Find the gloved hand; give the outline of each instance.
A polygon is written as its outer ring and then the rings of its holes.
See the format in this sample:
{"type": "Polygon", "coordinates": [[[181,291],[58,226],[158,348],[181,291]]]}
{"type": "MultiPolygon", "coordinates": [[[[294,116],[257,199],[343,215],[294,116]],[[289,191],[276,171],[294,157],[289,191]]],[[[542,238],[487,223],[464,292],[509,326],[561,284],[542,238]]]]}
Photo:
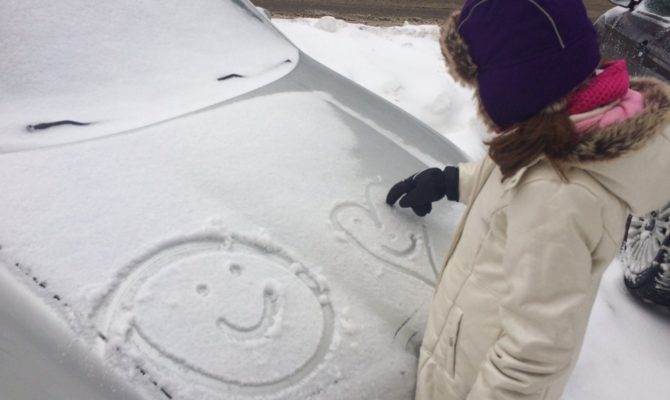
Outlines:
{"type": "Polygon", "coordinates": [[[432,203],[441,199],[446,196],[449,200],[458,201],[459,171],[457,167],[447,166],[444,171],[437,168],[430,168],[412,176],[394,185],[390,190],[386,199],[387,204],[393,206],[398,199],[400,199],[399,205],[404,208],[411,208],[419,216],[424,216],[432,210],[432,203]]]}

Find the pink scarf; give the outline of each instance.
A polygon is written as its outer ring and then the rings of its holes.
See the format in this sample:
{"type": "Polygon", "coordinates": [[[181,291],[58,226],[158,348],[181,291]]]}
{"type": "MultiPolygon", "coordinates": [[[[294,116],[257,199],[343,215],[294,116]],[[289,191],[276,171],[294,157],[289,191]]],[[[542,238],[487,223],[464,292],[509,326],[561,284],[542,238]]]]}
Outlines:
{"type": "Polygon", "coordinates": [[[624,59],[603,64],[603,70],[599,71],[587,84],[572,94],[568,100],[568,111],[578,133],[584,133],[594,128],[603,128],[624,121],[637,115],[645,108],[644,100],[641,94],[629,88],[630,80],[624,59]]]}

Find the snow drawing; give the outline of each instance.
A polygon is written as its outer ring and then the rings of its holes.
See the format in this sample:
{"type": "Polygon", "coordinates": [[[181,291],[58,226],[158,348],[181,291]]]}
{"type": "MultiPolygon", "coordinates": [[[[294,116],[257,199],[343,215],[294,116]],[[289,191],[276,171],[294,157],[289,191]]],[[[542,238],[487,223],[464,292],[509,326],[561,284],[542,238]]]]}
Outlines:
{"type": "Polygon", "coordinates": [[[367,205],[356,202],[345,202],[336,206],[331,213],[331,220],[335,227],[345,233],[360,249],[366,253],[390,266],[397,271],[417,279],[433,287],[437,276],[437,269],[433,257],[426,227],[419,221],[412,219],[393,211],[384,201],[386,190],[377,183],[371,183],[366,187],[367,205]]]}
{"type": "Polygon", "coordinates": [[[147,370],[168,379],[190,384],[197,383],[198,389],[211,394],[224,392],[244,396],[266,396],[299,383],[314,373],[329,351],[334,333],[334,316],[326,283],[283,248],[257,238],[231,233],[209,232],[168,242],[134,262],[125,270],[118,282],[93,309],[93,319],[108,341],[104,352],[121,351],[147,370]]]}
{"type": "MultiPolygon", "coordinates": [[[[268,333],[270,327],[277,321],[278,309],[277,305],[278,301],[278,294],[276,288],[278,282],[270,281],[264,286],[262,295],[263,297],[263,310],[258,321],[248,325],[241,325],[227,318],[223,315],[217,319],[217,325],[223,332],[232,337],[235,335],[240,335],[240,339],[247,340],[253,337],[261,337],[268,333]]],[[[231,273],[235,273],[236,264],[233,264],[230,269],[231,273]]]]}

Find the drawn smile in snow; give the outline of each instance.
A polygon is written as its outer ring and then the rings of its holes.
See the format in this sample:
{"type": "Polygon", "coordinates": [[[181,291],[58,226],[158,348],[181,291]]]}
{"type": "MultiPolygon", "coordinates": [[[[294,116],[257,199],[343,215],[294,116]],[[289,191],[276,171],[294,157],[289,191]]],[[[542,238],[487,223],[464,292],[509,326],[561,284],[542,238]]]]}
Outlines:
{"type": "MultiPolygon", "coordinates": [[[[268,280],[264,286],[260,296],[262,307],[262,312],[260,317],[257,322],[247,323],[240,323],[223,315],[217,319],[217,326],[226,334],[243,340],[247,340],[263,336],[267,334],[270,327],[281,324],[277,317],[279,312],[278,304],[280,299],[278,290],[280,283],[275,280],[268,280]]],[[[241,276],[244,267],[238,264],[230,264],[229,270],[232,275],[241,276]]],[[[206,285],[199,285],[196,290],[204,297],[209,296],[209,292],[206,285]]],[[[250,300],[247,304],[252,304],[257,303],[257,299],[248,299],[250,300]]],[[[254,289],[249,292],[254,295],[254,289]]],[[[255,314],[250,311],[250,315],[255,314]]],[[[251,285],[255,284],[252,281],[251,285]]]]}
{"type": "Polygon", "coordinates": [[[328,297],[328,291],[323,282],[285,250],[269,243],[235,234],[209,234],[167,243],[131,265],[121,283],[112,289],[94,311],[101,330],[116,345],[121,341],[121,351],[152,371],[164,371],[192,383],[199,382],[203,390],[231,390],[244,394],[262,394],[293,385],[305,379],[323,360],[330,347],[333,335],[333,312],[328,297]]]}

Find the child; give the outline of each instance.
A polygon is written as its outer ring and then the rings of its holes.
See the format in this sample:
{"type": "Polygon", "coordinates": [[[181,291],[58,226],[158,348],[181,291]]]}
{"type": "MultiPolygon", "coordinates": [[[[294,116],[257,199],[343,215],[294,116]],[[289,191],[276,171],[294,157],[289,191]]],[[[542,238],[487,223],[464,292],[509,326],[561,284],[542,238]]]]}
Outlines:
{"type": "Polygon", "coordinates": [[[431,211],[431,203],[445,197],[468,205],[455,237],[436,290],[420,354],[416,400],[512,400],[559,400],[577,358],[601,276],[618,251],[628,210],[640,215],[665,205],[670,198],[670,88],[662,82],[646,78],[630,81],[623,61],[601,65],[596,34],[581,0],[467,0],[461,12],[454,13],[443,28],[441,44],[450,71],[462,82],[474,88],[483,120],[498,134],[488,142],[488,156],[482,161],[441,169],[431,168],[394,185],[386,202],[412,208],[421,217],[431,211]]]}

